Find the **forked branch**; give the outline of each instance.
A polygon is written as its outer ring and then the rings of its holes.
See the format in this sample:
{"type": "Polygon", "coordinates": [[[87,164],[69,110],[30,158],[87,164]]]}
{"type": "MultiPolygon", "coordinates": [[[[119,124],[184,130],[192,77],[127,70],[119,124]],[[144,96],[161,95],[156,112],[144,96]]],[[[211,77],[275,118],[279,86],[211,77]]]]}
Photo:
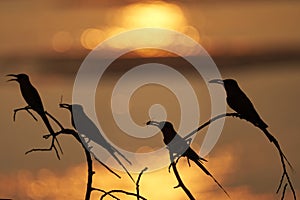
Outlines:
{"type": "Polygon", "coordinates": [[[169,168],[172,167],[173,171],[178,182],[178,185],[173,188],[175,189],[181,187],[186,194],[189,198],[191,200],[195,200],[195,199],[189,190],[185,185],[182,180],[177,169],[176,164],[178,163],[177,161],[179,160],[175,161],[174,161],[171,163],[169,168]]]}
{"type": "MultiPolygon", "coordinates": [[[[142,196],[140,196],[139,187],[139,183],[142,175],[147,169],[147,167],[145,168],[139,173],[138,178],[136,182],[136,193],[134,193],[122,190],[112,190],[107,192],[101,191],[105,193],[100,197],[100,200],[103,200],[107,195],[111,195],[110,196],[115,193],[120,193],[124,194],[128,196],[132,196],[137,198],[137,200],[146,200],[146,198],[142,196]]],[[[114,194],[114,197],[112,198],[118,199],[114,194]]]]}
{"type": "Polygon", "coordinates": [[[237,113],[224,113],[226,114],[221,114],[217,116],[212,118],[184,137],[185,140],[189,140],[191,136],[192,136],[196,133],[204,128],[213,122],[219,119],[230,116],[233,117],[237,117],[243,120],[245,120],[249,122],[260,129],[260,130],[264,132],[267,137],[269,138],[270,142],[274,144],[279,153],[281,164],[283,170],[281,178],[276,193],[279,193],[283,185],[284,180],[286,177],[287,182],[284,186],[283,190],[282,191],[282,198],[280,199],[284,199],[286,191],[288,185],[291,189],[293,194],[294,200],[296,200],[296,193],[286,168],[286,163],[284,162],[288,162],[287,163],[293,172],[293,168],[292,166],[282,151],[278,141],[271,133],[269,133],[267,129],[258,127],[258,126],[247,120],[237,113]]]}

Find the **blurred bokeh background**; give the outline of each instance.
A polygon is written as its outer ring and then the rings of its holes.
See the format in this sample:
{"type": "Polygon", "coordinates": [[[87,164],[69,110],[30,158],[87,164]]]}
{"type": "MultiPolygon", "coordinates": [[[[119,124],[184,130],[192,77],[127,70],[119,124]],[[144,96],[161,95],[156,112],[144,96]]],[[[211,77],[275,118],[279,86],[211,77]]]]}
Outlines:
{"type": "MultiPolygon", "coordinates": [[[[86,170],[83,151],[76,141],[66,136],[60,138],[64,151],[62,159],[58,161],[53,152],[24,155],[26,151],[34,147],[47,147],[50,143],[40,137],[47,132],[40,119],[37,123],[26,113],[18,113],[16,122],[12,121],[13,109],[25,105],[16,83],[7,83],[5,75],[9,73],[27,73],[40,92],[47,111],[51,112],[67,127],[71,127],[69,113],[58,108],[62,94],[65,102],[70,103],[72,99],[72,91],[76,73],[85,57],[97,44],[118,33],[136,28],[148,27],[167,28],[181,32],[191,37],[206,49],[217,65],[223,77],[236,79],[252,100],[262,117],[270,125],[270,130],[279,141],[297,173],[291,173],[291,177],[299,194],[300,180],[299,174],[300,168],[299,149],[300,143],[299,128],[300,120],[299,116],[300,52],[300,2],[295,0],[281,1],[240,1],[236,0],[224,1],[206,1],[186,0],[166,1],[68,0],[64,1],[52,0],[9,1],[4,0],[0,2],[0,100],[1,129],[0,150],[0,198],[27,199],[83,199],[86,185],[86,170]]],[[[223,133],[215,148],[206,158],[210,161],[206,165],[227,190],[234,199],[281,199],[275,192],[281,173],[279,158],[274,148],[259,130],[245,122],[234,119],[226,119],[223,133]]],[[[145,174],[142,178],[140,189],[142,195],[149,199],[184,199],[186,195],[179,189],[172,189],[177,183],[172,173],[168,173],[167,167],[158,171],[145,174]]],[[[198,199],[226,199],[226,197],[208,177],[195,167],[189,168],[184,159],[179,163],[184,181],[198,199]]],[[[166,54],[159,52],[134,52],[121,59],[114,67],[113,73],[107,75],[106,83],[109,88],[124,71],[124,65],[130,68],[141,63],[156,62],[171,65],[178,69],[185,68],[166,54]]],[[[120,181],[96,163],[95,186],[105,189],[125,189],[134,191],[135,187],[126,176],[120,181]]],[[[197,90],[201,109],[201,123],[210,118],[209,95],[200,77],[193,75],[194,71],[187,67],[187,76],[197,90]]],[[[151,103],[158,103],[140,90],[133,98],[132,114],[137,123],[141,125],[150,118],[145,113],[151,103]]],[[[177,125],[180,118],[176,101],[168,110],[168,119],[177,125]]],[[[170,95],[162,88],[152,87],[147,89],[160,94],[162,104],[169,102],[170,95]]],[[[150,151],[156,145],[148,146],[144,143],[136,148],[137,152],[150,151]]],[[[204,135],[199,134],[193,147],[198,150],[204,135]]],[[[153,141],[160,148],[163,144],[159,133],[153,141]]],[[[110,112],[107,102],[98,108],[105,113],[110,112]]],[[[193,57],[193,51],[188,47],[185,54],[193,57]]],[[[121,49],[123,44],[117,44],[109,49],[121,49]]],[[[110,117],[105,123],[110,127],[113,122],[110,117]]],[[[292,199],[289,188],[286,199],[292,199]]],[[[99,195],[96,191],[92,198],[96,199],[99,195]]],[[[111,131],[118,131],[115,125],[111,131]]]]}

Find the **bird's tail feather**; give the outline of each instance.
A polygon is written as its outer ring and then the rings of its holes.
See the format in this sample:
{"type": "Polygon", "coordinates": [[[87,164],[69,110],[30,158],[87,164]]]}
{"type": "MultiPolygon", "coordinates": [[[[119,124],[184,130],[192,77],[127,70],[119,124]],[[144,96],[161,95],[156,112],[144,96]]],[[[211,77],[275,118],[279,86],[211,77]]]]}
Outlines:
{"type": "Polygon", "coordinates": [[[118,163],[125,171],[133,182],[135,183],[135,181],[127,169],[119,159],[114,153],[111,153],[111,154],[113,157],[118,163]]]}
{"type": "Polygon", "coordinates": [[[229,194],[227,192],[222,186],[213,176],[204,166],[204,164],[203,166],[199,160],[193,160],[204,172],[206,174],[211,177],[218,186],[223,190],[226,195],[230,198],[229,194]]]}
{"type": "Polygon", "coordinates": [[[51,126],[49,121],[48,118],[44,112],[43,113],[39,113],[39,114],[41,117],[48,130],[51,134],[55,134],[54,130],[53,130],[52,126],[51,126]]]}
{"type": "MultiPolygon", "coordinates": [[[[55,135],[55,133],[51,125],[50,124],[49,119],[48,121],[48,117],[47,117],[45,112],[41,113],[38,113],[41,117],[48,130],[51,134],[51,135],[55,135]]],[[[63,154],[63,152],[60,144],[57,138],[56,137],[54,138],[59,148],[61,153],[63,154]]]]}
{"type": "Polygon", "coordinates": [[[119,151],[112,146],[111,147],[113,150],[114,151],[122,157],[128,164],[132,165],[131,161],[128,160],[125,156],[126,155],[124,155],[119,151]]]}
{"type": "Polygon", "coordinates": [[[105,164],[100,160],[93,154],[95,159],[104,167],[113,174],[119,178],[122,178],[120,176],[105,164]]]}

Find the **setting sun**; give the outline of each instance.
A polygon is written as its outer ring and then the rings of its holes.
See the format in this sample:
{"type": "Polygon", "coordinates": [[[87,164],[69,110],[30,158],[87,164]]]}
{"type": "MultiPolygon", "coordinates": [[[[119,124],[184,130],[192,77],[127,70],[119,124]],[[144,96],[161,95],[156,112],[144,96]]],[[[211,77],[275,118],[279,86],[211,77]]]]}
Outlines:
{"type": "Polygon", "coordinates": [[[132,28],[153,27],[160,28],[178,29],[180,27],[186,25],[186,20],[182,11],[177,5],[168,3],[158,2],[152,3],[139,3],[130,5],[126,7],[122,10],[123,16],[122,23],[123,27],[132,28]]]}
{"type": "MultiPolygon", "coordinates": [[[[188,23],[184,14],[180,7],[175,4],[158,1],[153,2],[135,3],[118,9],[115,13],[119,14],[110,16],[112,20],[110,26],[99,28],[89,28],[83,31],[81,35],[81,45],[87,49],[94,49],[98,44],[106,39],[124,31],[128,31],[139,28],[161,28],[168,29],[180,32],[192,38],[197,42],[200,40],[199,33],[197,29],[188,23]]],[[[115,41],[110,43],[109,48],[114,49],[122,49],[134,44],[129,44],[123,41],[115,41]]],[[[159,54],[155,51],[141,50],[138,54],[143,57],[162,56],[161,51],[159,54]]],[[[170,46],[178,38],[161,38],[160,43],[161,46],[170,46]]],[[[181,48],[186,49],[186,54],[189,55],[193,54],[193,50],[192,46],[186,46],[183,40],[181,48]]],[[[140,36],[143,38],[138,38],[139,40],[148,41],[153,41],[153,36],[152,34],[140,36]]],[[[141,41],[133,40],[137,43],[141,41]]]]}

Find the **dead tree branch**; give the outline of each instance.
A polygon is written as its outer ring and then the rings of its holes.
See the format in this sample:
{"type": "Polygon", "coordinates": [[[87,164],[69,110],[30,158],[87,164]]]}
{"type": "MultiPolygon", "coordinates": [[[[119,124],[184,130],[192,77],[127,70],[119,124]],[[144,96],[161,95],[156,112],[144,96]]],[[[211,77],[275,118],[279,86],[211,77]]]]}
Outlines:
{"type": "Polygon", "coordinates": [[[183,139],[187,140],[192,136],[204,128],[209,125],[213,122],[219,119],[229,116],[236,117],[240,117],[238,113],[224,113],[226,114],[221,114],[215,117],[214,117],[206,122],[190,133],[186,135],[183,139]]]}
{"type": "Polygon", "coordinates": [[[181,187],[186,194],[189,198],[191,200],[195,200],[195,199],[189,190],[185,185],[182,180],[177,169],[176,165],[178,160],[177,161],[173,161],[170,166],[172,167],[173,171],[178,182],[178,185],[173,188],[175,189],[179,187],[181,187]]]}
{"type": "Polygon", "coordinates": [[[188,141],[189,139],[190,141],[190,137],[213,122],[224,117],[230,116],[233,117],[237,117],[243,120],[245,120],[249,122],[260,129],[260,130],[264,132],[267,137],[269,138],[270,142],[274,144],[279,153],[281,164],[283,171],[276,193],[280,193],[279,192],[282,187],[285,177],[287,181],[287,182],[284,187],[282,193],[282,199],[284,199],[287,186],[291,188],[293,194],[294,200],[296,200],[296,193],[288,173],[287,171],[285,162],[287,162],[287,163],[293,172],[293,168],[292,166],[282,151],[278,141],[267,129],[263,128],[261,128],[244,118],[239,114],[237,113],[224,113],[226,114],[221,114],[215,117],[214,117],[206,122],[190,133],[185,136],[184,139],[188,141]]]}
{"type": "Polygon", "coordinates": [[[146,200],[146,198],[141,196],[140,197],[139,190],[139,183],[142,175],[147,169],[147,167],[145,168],[139,173],[138,178],[136,182],[136,193],[129,192],[122,190],[112,190],[107,192],[103,192],[105,193],[100,197],[100,200],[103,200],[107,195],[111,195],[110,196],[114,193],[120,193],[124,194],[128,196],[132,196],[137,198],[137,200],[143,199],[141,200],[146,200]]]}

